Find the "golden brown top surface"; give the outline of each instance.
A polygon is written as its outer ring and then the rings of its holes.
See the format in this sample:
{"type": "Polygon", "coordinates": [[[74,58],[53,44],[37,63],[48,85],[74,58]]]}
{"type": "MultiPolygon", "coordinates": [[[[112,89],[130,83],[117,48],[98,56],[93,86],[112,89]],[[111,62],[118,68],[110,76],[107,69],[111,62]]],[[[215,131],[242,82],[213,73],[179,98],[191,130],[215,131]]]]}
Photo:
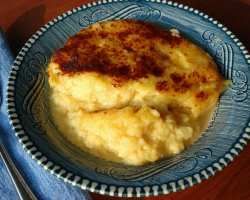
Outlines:
{"type": "Polygon", "coordinates": [[[171,33],[151,24],[140,21],[124,20],[92,25],[88,28],[83,30],[76,35],[70,38],[64,47],[58,50],[54,56],[54,61],[59,64],[63,73],[72,74],[82,72],[96,72],[118,78],[127,79],[136,79],[147,76],[149,74],[156,76],[160,76],[164,73],[164,68],[158,60],[168,60],[167,55],[161,54],[155,49],[154,42],[155,40],[159,40],[172,46],[178,45],[183,38],[172,36],[171,33]]]}
{"type": "Polygon", "coordinates": [[[66,76],[71,76],[88,72],[93,72],[110,77],[111,83],[114,87],[120,87],[129,80],[141,81],[140,78],[147,79],[149,83],[152,83],[157,91],[175,95],[176,94],[183,94],[190,91],[198,101],[203,101],[213,94],[216,96],[221,91],[223,80],[217,69],[216,65],[208,54],[194,44],[183,38],[168,31],[154,25],[140,21],[128,20],[118,20],[116,21],[109,21],[100,23],[96,23],[87,28],[82,30],[77,34],[69,39],[63,48],[59,49],[52,57],[52,62],[58,65],[61,75],[66,76]],[[156,82],[149,82],[155,77],[156,82]]]}

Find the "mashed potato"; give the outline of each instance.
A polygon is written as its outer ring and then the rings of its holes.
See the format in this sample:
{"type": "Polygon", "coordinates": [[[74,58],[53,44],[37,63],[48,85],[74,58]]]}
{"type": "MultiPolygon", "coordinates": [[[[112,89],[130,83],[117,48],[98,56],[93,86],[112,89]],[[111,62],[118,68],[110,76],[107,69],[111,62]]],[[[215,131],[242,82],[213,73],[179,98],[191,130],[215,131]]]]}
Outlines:
{"type": "Polygon", "coordinates": [[[177,35],[147,23],[129,20],[120,20],[94,24],[69,39],[65,46],[57,51],[53,56],[48,68],[49,83],[51,88],[51,109],[55,123],[62,134],[70,141],[81,148],[90,152],[99,157],[113,161],[133,165],[140,165],[179,153],[195,141],[206,126],[210,115],[223,89],[224,81],[218,72],[215,64],[209,55],[192,43],[177,35]]]}

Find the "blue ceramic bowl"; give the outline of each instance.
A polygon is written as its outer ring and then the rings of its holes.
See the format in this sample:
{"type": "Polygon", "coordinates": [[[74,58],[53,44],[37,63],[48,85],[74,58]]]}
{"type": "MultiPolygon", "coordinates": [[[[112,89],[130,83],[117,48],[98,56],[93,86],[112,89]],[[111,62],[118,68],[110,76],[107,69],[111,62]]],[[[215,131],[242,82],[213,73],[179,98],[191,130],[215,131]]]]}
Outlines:
{"type": "Polygon", "coordinates": [[[38,30],[26,43],[17,56],[9,76],[7,98],[9,119],[19,140],[27,152],[45,169],[63,180],[81,188],[107,195],[124,196],[143,196],[165,194],[189,187],[206,179],[229,164],[244,147],[250,137],[250,125],[249,121],[250,101],[249,82],[250,76],[249,69],[250,57],[247,51],[240,41],[222,24],[205,14],[187,6],[169,1],[160,0],[142,1],[132,1],[104,0],[78,7],[59,16],[38,30]],[[123,18],[131,18],[148,21],[155,23],[167,28],[177,28],[186,37],[203,48],[213,56],[225,78],[232,80],[232,85],[221,97],[216,111],[208,129],[204,132],[202,137],[192,146],[178,155],[168,159],[161,160],[145,166],[137,167],[127,166],[102,160],[95,157],[72,146],[59,134],[52,121],[48,107],[48,82],[45,71],[49,60],[54,51],[63,46],[68,37],[72,36],[80,30],[95,22],[123,18]]]}

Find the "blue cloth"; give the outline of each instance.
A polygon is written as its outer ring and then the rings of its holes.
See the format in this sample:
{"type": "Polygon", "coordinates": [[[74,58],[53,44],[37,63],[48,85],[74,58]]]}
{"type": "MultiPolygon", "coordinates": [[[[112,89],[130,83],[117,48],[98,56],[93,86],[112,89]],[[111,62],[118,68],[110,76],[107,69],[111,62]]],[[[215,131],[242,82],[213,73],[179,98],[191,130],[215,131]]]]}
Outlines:
{"type": "MultiPolygon", "coordinates": [[[[51,200],[49,199],[58,200],[74,200],[72,199],[91,200],[89,193],[83,191],[79,188],[74,187],[58,179],[43,169],[33,160],[30,157],[27,153],[25,153],[22,147],[17,140],[10,126],[7,118],[5,96],[5,92],[7,84],[8,73],[13,60],[13,57],[9,49],[6,41],[3,34],[0,29],[0,107],[0,142],[3,142],[16,165],[19,170],[30,187],[39,200],[51,200]]],[[[0,200],[14,200],[18,199],[18,195],[4,166],[2,160],[0,160],[0,200]]]]}

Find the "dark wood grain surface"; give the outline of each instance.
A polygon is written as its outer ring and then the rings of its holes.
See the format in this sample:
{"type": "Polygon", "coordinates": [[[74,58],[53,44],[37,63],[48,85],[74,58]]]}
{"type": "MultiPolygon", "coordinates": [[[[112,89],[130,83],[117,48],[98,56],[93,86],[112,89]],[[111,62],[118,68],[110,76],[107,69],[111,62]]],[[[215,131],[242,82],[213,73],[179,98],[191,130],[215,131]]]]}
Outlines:
{"type": "MultiPolygon", "coordinates": [[[[11,47],[14,53],[17,53],[20,48],[29,37],[41,26],[58,15],[65,11],[88,2],[85,0],[0,0],[0,26],[6,33],[11,47]]],[[[140,199],[151,200],[214,200],[250,200],[250,145],[248,145],[238,157],[227,167],[223,171],[219,172],[213,177],[191,188],[173,194],[156,197],[142,198],[140,199]]],[[[250,48],[250,0],[176,0],[176,2],[180,2],[198,9],[208,14],[221,22],[234,32],[249,50],[250,48]]],[[[93,198],[97,200],[111,199],[112,200],[126,198],[113,198],[96,194],[92,194],[93,198]]],[[[130,198],[130,200],[138,198],[130,198]]]]}

